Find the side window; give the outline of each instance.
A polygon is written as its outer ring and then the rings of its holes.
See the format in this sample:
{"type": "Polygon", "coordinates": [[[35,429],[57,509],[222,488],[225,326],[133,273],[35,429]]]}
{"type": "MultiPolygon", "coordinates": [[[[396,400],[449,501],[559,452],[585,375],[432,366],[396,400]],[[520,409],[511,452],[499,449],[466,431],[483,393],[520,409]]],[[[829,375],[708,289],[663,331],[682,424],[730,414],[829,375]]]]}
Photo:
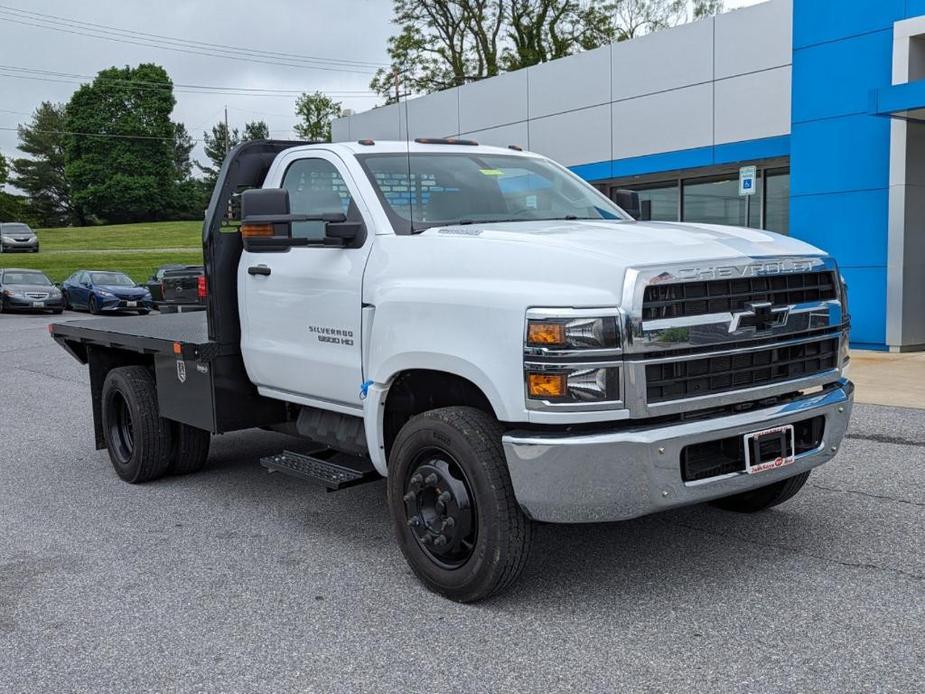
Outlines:
{"type": "MultiPolygon", "coordinates": [[[[285,174],[282,187],[289,191],[291,212],[295,214],[319,215],[324,214],[345,214],[349,219],[359,221],[359,214],[342,177],[333,164],[323,159],[312,158],[298,160],[291,164],[285,174]]],[[[297,222],[292,225],[292,237],[297,238],[322,239],[325,233],[325,224],[319,221],[297,222]]]]}

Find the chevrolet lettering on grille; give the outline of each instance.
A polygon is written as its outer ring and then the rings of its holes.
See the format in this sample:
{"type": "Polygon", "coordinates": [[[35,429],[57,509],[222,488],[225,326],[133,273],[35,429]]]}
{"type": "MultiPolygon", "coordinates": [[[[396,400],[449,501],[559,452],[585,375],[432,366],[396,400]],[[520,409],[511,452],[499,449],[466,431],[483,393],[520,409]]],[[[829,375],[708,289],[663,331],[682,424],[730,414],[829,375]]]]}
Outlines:
{"type": "Polygon", "coordinates": [[[755,332],[760,333],[786,325],[790,311],[790,306],[774,306],[769,302],[747,303],[748,310],[733,313],[729,326],[729,332],[733,333],[746,328],[754,328],[755,332]]]}

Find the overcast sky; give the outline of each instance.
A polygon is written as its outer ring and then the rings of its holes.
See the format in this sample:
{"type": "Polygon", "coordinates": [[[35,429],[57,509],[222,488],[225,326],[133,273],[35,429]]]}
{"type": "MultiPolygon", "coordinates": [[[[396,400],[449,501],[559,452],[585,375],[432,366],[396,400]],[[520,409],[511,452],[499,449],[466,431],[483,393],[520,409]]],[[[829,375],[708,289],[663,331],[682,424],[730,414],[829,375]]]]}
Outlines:
{"type": "MultiPolygon", "coordinates": [[[[39,79],[23,79],[24,73],[11,71],[10,67],[90,76],[109,66],[155,62],[165,67],[176,84],[283,90],[339,92],[338,98],[347,109],[366,110],[380,101],[367,90],[373,68],[339,62],[386,64],[386,40],[392,32],[390,0],[166,0],[0,0],[0,151],[8,157],[17,156],[15,131],[7,130],[26,120],[41,100],[67,101],[78,84],[67,77],[30,73],[39,79]],[[28,25],[43,22],[20,14],[16,24],[11,8],[170,37],[327,59],[324,69],[255,63],[112,41],[66,32],[88,29],[60,24],[62,32],[28,25]]],[[[240,128],[247,120],[266,120],[274,137],[292,137],[294,95],[270,96],[178,93],[173,119],[184,123],[195,139],[221,118],[227,105],[231,126],[240,128]]],[[[726,0],[727,9],[755,4],[762,0],[726,0]]],[[[193,156],[203,159],[200,145],[193,156]]]]}

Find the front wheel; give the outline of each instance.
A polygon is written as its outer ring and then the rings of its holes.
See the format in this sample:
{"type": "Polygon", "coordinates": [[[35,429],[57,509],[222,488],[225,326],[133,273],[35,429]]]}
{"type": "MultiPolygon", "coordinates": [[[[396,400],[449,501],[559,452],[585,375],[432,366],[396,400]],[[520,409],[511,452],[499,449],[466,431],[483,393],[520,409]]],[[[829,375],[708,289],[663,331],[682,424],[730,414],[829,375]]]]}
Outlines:
{"type": "Polygon", "coordinates": [[[88,309],[90,313],[96,315],[100,313],[98,301],[95,295],[91,295],[89,299],[88,305],[88,309]]]}
{"type": "Polygon", "coordinates": [[[532,539],[532,522],[524,515],[515,498],[501,442],[503,429],[494,418],[482,411],[468,407],[447,407],[418,415],[405,424],[396,438],[389,459],[388,489],[389,505],[399,546],[406,560],[418,578],[430,589],[458,602],[474,602],[504,591],[517,579],[526,564],[532,539]]]}
{"type": "Polygon", "coordinates": [[[715,500],[711,503],[715,506],[724,510],[742,513],[751,513],[758,512],[785,502],[797,494],[805,484],[811,472],[807,471],[790,478],[756,489],[731,496],[715,500]]]}

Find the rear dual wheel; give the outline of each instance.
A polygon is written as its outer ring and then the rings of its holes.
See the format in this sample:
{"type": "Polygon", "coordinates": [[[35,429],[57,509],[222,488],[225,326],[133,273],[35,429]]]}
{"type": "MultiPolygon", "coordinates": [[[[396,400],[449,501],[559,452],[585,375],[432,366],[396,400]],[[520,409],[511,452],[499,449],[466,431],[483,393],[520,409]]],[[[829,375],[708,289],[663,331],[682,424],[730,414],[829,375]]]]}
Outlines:
{"type": "Polygon", "coordinates": [[[101,407],[103,433],[114,469],[121,479],[130,483],[140,483],[154,480],[166,474],[185,474],[201,469],[207,459],[210,439],[210,433],[159,417],[155,380],[147,368],[140,366],[127,366],[111,370],[104,381],[101,407]]]}
{"type": "Polygon", "coordinates": [[[494,418],[482,411],[468,407],[450,407],[430,411],[412,418],[398,433],[390,454],[388,484],[389,505],[399,546],[413,572],[430,589],[458,602],[475,602],[504,591],[517,579],[526,564],[532,539],[532,522],[524,515],[515,498],[501,442],[503,430],[494,418]]]}

